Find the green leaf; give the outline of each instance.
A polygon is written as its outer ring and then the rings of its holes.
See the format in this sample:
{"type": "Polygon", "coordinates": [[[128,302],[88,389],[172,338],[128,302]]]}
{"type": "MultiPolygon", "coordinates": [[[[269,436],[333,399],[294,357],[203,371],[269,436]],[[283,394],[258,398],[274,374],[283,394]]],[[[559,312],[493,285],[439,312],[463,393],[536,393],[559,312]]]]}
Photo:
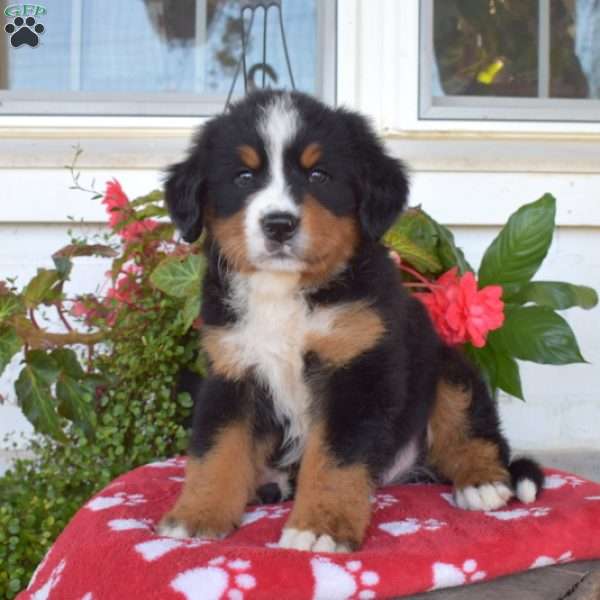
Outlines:
{"type": "Polygon", "coordinates": [[[506,294],[506,300],[512,303],[521,304],[533,303],[539,305],[559,310],[563,310],[576,306],[586,309],[590,309],[596,306],[598,302],[598,296],[595,290],[586,286],[581,286],[563,282],[543,281],[534,281],[529,283],[517,290],[512,294],[506,294]]]}
{"type": "Polygon", "coordinates": [[[197,255],[189,255],[185,258],[175,257],[169,257],[165,259],[155,268],[150,277],[150,280],[153,285],[168,295],[180,298],[184,298],[193,294],[199,295],[201,290],[202,278],[206,267],[206,263],[204,257],[197,255]]]}
{"type": "Polygon", "coordinates": [[[430,273],[436,273],[440,271],[441,265],[433,253],[413,242],[410,238],[403,234],[393,230],[388,232],[384,238],[384,243],[396,251],[401,257],[404,260],[412,265],[421,272],[430,273]]]}
{"type": "Polygon", "coordinates": [[[80,363],[76,353],[72,349],[66,348],[59,348],[52,351],[50,355],[62,372],[75,379],[81,379],[86,376],[86,375],[80,363]]]}
{"type": "Polygon", "coordinates": [[[56,387],[56,394],[58,402],[58,410],[60,415],[71,421],[84,432],[89,439],[93,439],[96,425],[96,415],[93,407],[94,387],[91,383],[78,381],[63,372],[60,375],[56,387]]]}
{"type": "Polygon", "coordinates": [[[515,397],[524,400],[519,369],[517,361],[508,354],[501,352],[494,352],[496,364],[496,383],[498,388],[515,397]]]}
{"type": "Polygon", "coordinates": [[[22,342],[13,328],[7,327],[0,327],[0,376],[13,357],[22,347],[22,342]]]}
{"type": "Polygon", "coordinates": [[[536,273],[546,256],[552,240],[555,225],[556,199],[551,194],[546,194],[538,200],[520,207],[511,217],[485,252],[479,271],[479,281],[480,287],[492,284],[526,283],[536,273]]]}
{"type": "Polygon", "coordinates": [[[585,362],[581,354],[575,337],[570,327],[565,320],[548,307],[529,306],[527,307],[506,307],[505,312],[505,321],[502,327],[490,333],[487,340],[493,347],[497,351],[519,359],[544,364],[553,364],[558,365],[585,362]]]}
{"type": "Polygon", "coordinates": [[[394,225],[390,231],[403,235],[418,245],[432,253],[435,253],[438,241],[438,234],[435,226],[432,222],[432,219],[419,208],[410,208],[405,211],[394,225]]]}
{"type": "Polygon", "coordinates": [[[50,302],[55,301],[59,298],[60,292],[60,287],[54,287],[58,284],[62,284],[62,280],[61,276],[57,270],[42,269],[38,269],[36,276],[32,278],[23,291],[23,297],[27,308],[33,308],[43,302],[50,302]]]}
{"type": "Polygon", "coordinates": [[[198,317],[200,313],[201,305],[201,297],[199,293],[192,294],[187,297],[182,311],[183,323],[183,331],[187,332],[198,317]]]}
{"type": "Polygon", "coordinates": [[[128,205],[135,208],[139,206],[143,206],[149,204],[162,202],[164,195],[162,190],[157,189],[153,191],[146,195],[138,197],[130,202],[128,205]]]}
{"type": "Polygon", "coordinates": [[[21,298],[14,294],[10,293],[5,295],[0,295],[0,323],[4,322],[14,315],[24,312],[24,305],[21,298]]]}
{"type": "Polygon", "coordinates": [[[488,344],[481,348],[474,347],[471,343],[465,343],[464,348],[465,352],[472,362],[478,369],[485,381],[489,391],[492,396],[496,396],[497,384],[497,366],[494,353],[488,344]]]}
{"type": "Polygon", "coordinates": [[[51,392],[50,386],[56,381],[58,374],[58,368],[52,359],[42,351],[32,351],[27,354],[27,364],[22,370],[15,384],[15,390],[20,407],[37,432],[46,434],[61,442],[67,442],[66,437],[60,425],[60,419],[56,409],[56,404],[51,392]]]}

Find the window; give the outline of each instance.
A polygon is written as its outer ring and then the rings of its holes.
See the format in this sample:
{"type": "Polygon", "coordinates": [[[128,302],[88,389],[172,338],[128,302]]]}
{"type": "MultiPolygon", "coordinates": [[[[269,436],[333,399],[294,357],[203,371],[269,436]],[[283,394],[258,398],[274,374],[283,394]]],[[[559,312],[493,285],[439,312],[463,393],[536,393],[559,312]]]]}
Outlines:
{"type": "MultiPolygon", "coordinates": [[[[102,0],[53,0],[43,3],[45,12],[36,20],[45,27],[35,48],[23,43],[13,48],[10,32],[0,30],[0,115],[20,114],[159,115],[191,116],[214,113],[222,110],[241,52],[240,0],[124,0],[109,2],[102,0]]],[[[282,14],[296,88],[334,101],[335,0],[282,0],[282,14]]],[[[277,11],[272,7],[267,13],[268,76],[275,78],[272,87],[290,87],[277,11]]],[[[248,46],[248,68],[262,85],[262,73],[257,71],[262,58],[263,10],[258,9],[248,46]]],[[[7,9],[2,29],[15,21],[7,9]]],[[[235,94],[243,92],[243,80],[239,76],[235,94]]],[[[246,30],[249,24],[249,14],[246,10],[246,30]]]]}
{"type": "Polygon", "coordinates": [[[600,1],[591,0],[421,0],[420,118],[431,119],[555,120],[560,121],[600,121],[600,1]]]}

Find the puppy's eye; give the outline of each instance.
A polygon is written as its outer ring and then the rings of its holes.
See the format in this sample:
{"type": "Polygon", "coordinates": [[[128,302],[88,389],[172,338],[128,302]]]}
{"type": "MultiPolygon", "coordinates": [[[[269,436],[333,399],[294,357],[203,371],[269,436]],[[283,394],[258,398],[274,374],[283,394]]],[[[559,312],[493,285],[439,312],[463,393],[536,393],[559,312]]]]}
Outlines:
{"type": "Polygon", "coordinates": [[[309,183],[314,184],[322,184],[328,181],[330,177],[327,173],[319,169],[315,169],[309,172],[308,179],[309,183]]]}
{"type": "Polygon", "coordinates": [[[253,184],[254,180],[254,174],[249,170],[244,170],[237,174],[234,180],[235,185],[241,188],[245,188],[249,187],[253,184]]]}

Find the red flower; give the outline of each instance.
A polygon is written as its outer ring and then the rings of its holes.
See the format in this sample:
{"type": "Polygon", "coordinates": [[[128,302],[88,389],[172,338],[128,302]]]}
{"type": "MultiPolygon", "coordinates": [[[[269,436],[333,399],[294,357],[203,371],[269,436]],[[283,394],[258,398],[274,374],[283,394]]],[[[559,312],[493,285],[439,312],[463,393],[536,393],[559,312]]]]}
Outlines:
{"type": "Polygon", "coordinates": [[[106,207],[107,212],[109,216],[109,224],[112,229],[121,222],[126,216],[124,209],[128,208],[129,200],[123,191],[119,182],[115,180],[111,180],[113,181],[107,182],[105,194],[102,202],[106,207]]]}
{"type": "Polygon", "coordinates": [[[431,288],[431,292],[414,294],[425,304],[438,332],[446,342],[453,345],[460,344],[470,341],[475,347],[484,347],[488,332],[499,328],[504,322],[504,305],[501,299],[502,287],[495,285],[487,286],[478,291],[474,273],[468,272],[459,277],[456,266],[439,278],[431,288]]]}
{"type": "Polygon", "coordinates": [[[135,221],[123,228],[119,233],[123,240],[130,242],[138,240],[145,233],[151,231],[159,225],[157,221],[150,219],[146,219],[141,221],[135,221]]]}

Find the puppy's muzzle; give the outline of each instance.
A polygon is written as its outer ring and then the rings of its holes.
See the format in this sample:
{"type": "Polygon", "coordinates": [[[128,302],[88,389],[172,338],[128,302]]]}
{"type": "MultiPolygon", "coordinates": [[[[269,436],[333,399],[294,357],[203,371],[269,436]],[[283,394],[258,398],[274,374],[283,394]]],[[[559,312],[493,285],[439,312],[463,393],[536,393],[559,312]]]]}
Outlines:
{"type": "Polygon", "coordinates": [[[272,242],[282,244],[291,239],[297,231],[300,221],[297,217],[290,213],[286,212],[273,212],[264,216],[261,220],[261,228],[266,239],[272,242]]]}

